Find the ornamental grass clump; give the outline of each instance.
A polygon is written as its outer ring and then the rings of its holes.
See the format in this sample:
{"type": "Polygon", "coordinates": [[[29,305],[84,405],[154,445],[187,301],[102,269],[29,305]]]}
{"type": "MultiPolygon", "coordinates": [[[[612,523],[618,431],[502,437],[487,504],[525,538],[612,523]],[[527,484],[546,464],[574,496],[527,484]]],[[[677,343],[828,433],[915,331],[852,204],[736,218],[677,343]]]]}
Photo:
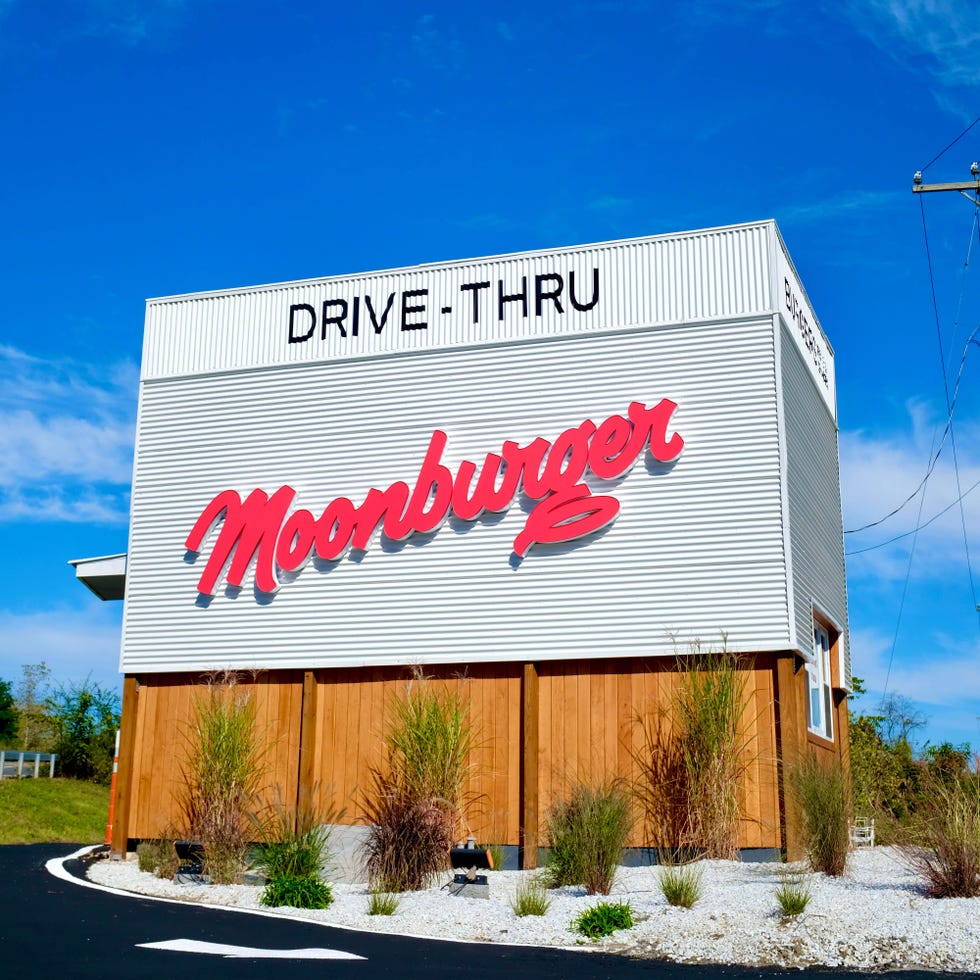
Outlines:
{"type": "Polygon", "coordinates": [[[775,896],[779,905],[782,918],[789,919],[797,917],[805,911],[812,897],[810,880],[805,874],[797,873],[789,873],[782,876],[780,882],[775,890],[775,896]]]}
{"type": "Polygon", "coordinates": [[[631,752],[639,774],[632,791],[644,810],[650,843],[657,848],[731,860],[739,858],[739,819],[738,784],[750,760],[744,715],[748,674],[740,657],[724,649],[719,653],[703,652],[697,643],[689,655],[677,657],[677,688],[673,702],[637,719],[641,735],[639,747],[631,752]]]}
{"type": "Polygon", "coordinates": [[[373,770],[364,813],[370,827],[363,849],[366,869],[372,889],[391,893],[421,889],[430,884],[436,874],[449,868],[449,850],[459,838],[465,814],[464,783],[471,770],[469,758],[474,745],[474,731],[469,719],[468,706],[459,692],[442,687],[416,671],[403,697],[396,699],[391,706],[389,727],[384,737],[388,765],[373,770]]]}
{"type": "Polygon", "coordinates": [[[248,693],[240,689],[234,673],[211,679],[194,705],[194,718],[187,736],[187,760],[183,773],[184,784],[183,805],[188,837],[200,841],[204,850],[203,872],[215,883],[231,883],[246,869],[252,824],[250,818],[255,808],[264,773],[265,749],[256,729],[255,707],[248,693]]]}
{"type": "Polygon", "coordinates": [[[551,900],[548,895],[545,883],[537,875],[521,880],[518,884],[511,902],[511,907],[517,917],[536,916],[542,916],[547,912],[551,904],[551,900]]]}
{"type": "Polygon", "coordinates": [[[594,906],[582,912],[571,924],[572,929],[591,939],[598,939],[612,934],[615,930],[632,928],[634,924],[632,908],[628,903],[620,903],[600,902],[594,906]]]}
{"type": "Polygon", "coordinates": [[[924,881],[926,894],[935,898],[970,898],[980,896],[980,788],[974,780],[969,778],[948,783],[932,778],[923,797],[922,810],[917,813],[900,851],[905,862],[924,881]]]}
{"type": "Polygon", "coordinates": [[[377,915],[382,916],[392,916],[397,910],[400,899],[398,894],[381,891],[373,890],[369,892],[368,909],[368,914],[373,916],[377,915]]]}
{"type": "Polygon", "coordinates": [[[573,786],[568,796],[555,802],[547,814],[545,831],[549,850],[546,873],[552,885],[583,884],[588,894],[609,894],[626,841],[634,822],[629,795],[620,782],[614,781],[599,786],[582,783],[573,786]]]}
{"type": "Polygon", "coordinates": [[[140,841],[136,849],[138,868],[141,872],[151,873],[162,879],[172,879],[177,872],[180,863],[172,839],[148,839],[140,841]]]}
{"type": "Polygon", "coordinates": [[[851,810],[850,782],[846,768],[836,755],[822,760],[810,754],[788,769],[788,783],[791,799],[799,818],[804,850],[813,870],[832,876],[841,876],[845,872],[850,848],[849,825],[851,810]]]}
{"type": "Polygon", "coordinates": [[[278,877],[320,877],[329,858],[330,823],[336,823],[341,814],[332,814],[327,818],[314,806],[289,806],[283,802],[281,788],[277,788],[276,798],[263,815],[253,818],[252,822],[259,839],[252,853],[252,867],[270,879],[278,877]]]}
{"type": "Polygon", "coordinates": [[[661,868],[658,875],[658,884],[665,899],[671,906],[691,909],[699,901],[703,894],[703,871],[701,865],[687,864],[666,865],[661,868]]]}

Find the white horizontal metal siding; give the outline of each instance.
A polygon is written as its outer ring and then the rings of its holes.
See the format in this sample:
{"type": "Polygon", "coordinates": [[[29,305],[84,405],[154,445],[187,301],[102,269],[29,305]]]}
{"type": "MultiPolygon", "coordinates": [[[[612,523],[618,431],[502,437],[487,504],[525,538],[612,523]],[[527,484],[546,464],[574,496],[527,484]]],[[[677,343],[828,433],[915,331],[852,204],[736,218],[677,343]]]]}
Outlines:
{"type": "Polygon", "coordinates": [[[786,649],[789,633],[781,512],[772,317],[429,353],[164,381],[143,384],[122,663],[124,671],[598,657],[667,653],[695,638],[711,643],[725,630],[731,646],[746,650],[786,649]],[[395,544],[377,537],[369,550],[324,570],[311,563],[269,602],[257,602],[251,582],[234,598],[220,591],[206,608],[197,605],[197,584],[208,550],[192,566],[183,561],[183,540],[207,503],[224,488],[274,490],[287,483],[298,491],[296,505],[317,513],[340,494],[360,504],[369,488],[414,480],[433,429],[443,428],[450,438],[443,459],[453,472],[463,457],[478,463],[508,440],[553,439],[566,428],[625,412],[633,399],[652,405],[665,396],[679,403],[673,425],[686,441],[684,454],[671,466],[638,463],[623,480],[593,486],[620,499],[621,514],[612,526],[578,546],[531,554],[514,568],[511,545],[527,514],[518,501],[502,516],[469,523],[450,520],[436,534],[395,544]]]}
{"type": "Polygon", "coordinates": [[[843,628],[840,642],[842,670],[845,686],[850,687],[850,662],[838,451],[837,426],[826,407],[800,350],[786,335],[792,328],[784,323],[782,327],[781,364],[787,455],[786,475],[794,601],[798,643],[809,654],[813,633],[813,605],[814,601],[843,628]]]}
{"type": "Polygon", "coordinates": [[[606,244],[401,269],[363,275],[281,284],[236,291],[153,300],[148,303],[142,373],[145,380],[269,366],[386,355],[395,352],[441,349],[679,323],[763,315],[772,311],[771,241],[775,225],[763,223],[606,244]],[[319,322],[313,338],[303,343],[288,343],[289,307],[305,303],[320,311],[326,299],[344,299],[350,307],[346,339],[333,324],[321,340],[319,322]],[[426,330],[399,330],[401,296],[410,290],[426,290],[426,330]],[[534,293],[535,276],[555,273],[563,276],[562,313],[546,299],[538,316],[534,293]],[[392,294],[397,298],[384,328],[377,333],[368,318],[363,297],[368,294],[377,308],[392,294]],[[592,298],[593,268],[599,271],[599,300],[590,310],[576,310],[569,300],[571,272],[575,275],[577,296],[582,306],[592,298]],[[520,301],[507,302],[500,320],[500,291],[514,296],[526,281],[527,315],[520,301]],[[352,337],[353,297],[359,297],[359,332],[352,337]],[[477,283],[491,283],[477,292],[479,305],[474,323],[474,291],[463,287],[477,283]]]}

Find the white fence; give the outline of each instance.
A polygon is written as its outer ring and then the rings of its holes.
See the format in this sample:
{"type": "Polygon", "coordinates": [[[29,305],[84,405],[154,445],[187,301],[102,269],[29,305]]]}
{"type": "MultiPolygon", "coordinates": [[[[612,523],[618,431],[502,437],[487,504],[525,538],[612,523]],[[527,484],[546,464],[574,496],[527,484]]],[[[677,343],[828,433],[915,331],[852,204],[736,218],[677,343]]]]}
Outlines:
{"type": "MultiPolygon", "coordinates": [[[[29,767],[33,765],[33,778],[39,777],[41,763],[49,763],[48,778],[53,777],[57,755],[53,754],[28,751],[12,750],[0,750],[0,779],[13,777],[22,778],[26,775],[24,770],[26,761],[29,767]]],[[[32,775],[29,771],[27,775],[32,775]]]]}

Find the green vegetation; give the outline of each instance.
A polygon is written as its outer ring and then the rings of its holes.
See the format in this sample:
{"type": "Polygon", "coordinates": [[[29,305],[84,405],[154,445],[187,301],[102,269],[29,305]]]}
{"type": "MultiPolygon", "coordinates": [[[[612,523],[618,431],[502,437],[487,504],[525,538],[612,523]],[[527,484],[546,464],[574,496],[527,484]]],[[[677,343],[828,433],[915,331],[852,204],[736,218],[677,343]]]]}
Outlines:
{"type": "Polygon", "coordinates": [[[522,879],[518,884],[513,898],[511,902],[511,907],[517,917],[544,915],[550,906],[551,901],[547,893],[545,884],[538,876],[522,879]]]}
{"type": "Polygon", "coordinates": [[[259,841],[252,853],[252,867],[271,879],[278,877],[319,877],[329,858],[329,846],[330,830],[327,824],[335,821],[336,817],[326,818],[314,807],[297,808],[285,805],[278,789],[276,801],[269,807],[264,819],[254,819],[253,824],[257,829],[259,841]]]}
{"type": "Polygon", "coordinates": [[[696,644],[690,655],[678,658],[679,689],[674,703],[638,720],[642,736],[642,747],[633,756],[640,774],[633,792],[643,808],[653,845],[674,852],[699,853],[711,858],[738,859],[739,808],[736,786],[748,762],[743,720],[747,674],[739,657],[724,650],[719,653],[703,652],[696,644]]]}
{"type": "Polygon", "coordinates": [[[703,894],[702,869],[699,865],[686,864],[666,865],[661,868],[658,880],[661,891],[668,903],[672,906],[690,909],[699,901],[703,894]]]}
{"type": "Polygon", "coordinates": [[[39,777],[22,779],[5,779],[0,782],[0,844],[26,844],[47,842],[102,843],[105,837],[109,800],[109,787],[67,779],[39,777]]]}
{"type": "Polygon", "coordinates": [[[281,875],[270,880],[260,895],[259,903],[271,907],[279,907],[286,906],[304,909],[325,909],[333,902],[332,892],[329,886],[316,877],[281,875]]]}
{"type": "Polygon", "coordinates": [[[364,847],[365,863],[372,888],[386,893],[420,889],[428,885],[436,873],[447,868],[449,850],[458,838],[465,812],[464,783],[469,771],[469,757],[475,741],[467,705],[459,693],[443,688],[416,671],[403,697],[394,700],[390,712],[391,721],[384,738],[387,755],[387,767],[373,770],[364,812],[370,828],[364,847]]]}
{"type": "Polygon", "coordinates": [[[925,881],[927,896],[939,898],[949,897],[970,898],[980,896],[980,793],[976,781],[954,780],[946,782],[934,775],[929,778],[925,803],[917,812],[901,849],[903,856],[912,869],[925,881]]]}
{"type": "Polygon", "coordinates": [[[136,851],[139,871],[154,874],[161,879],[172,879],[177,872],[180,864],[172,839],[150,839],[139,842],[136,851]]]}
{"type": "Polygon", "coordinates": [[[368,915],[375,915],[390,916],[395,913],[398,907],[400,899],[398,894],[388,892],[372,890],[369,894],[368,909],[368,915]]]}
{"type": "Polygon", "coordinates": [[[634,822],[631,812],[629,795],[619,782],[609,782],[604,785],[594,786],[582,783],[573,786],[567,798],[557,800],[547,814],[545,830],[549,851],[546,873],[552,885],[584,884],[589,894],[609,894],[626,840],[634,822]]]}
{"type": "Polygon", "coordinates": [[[781,880],[775,891],[776,898],[780,908],[781,914],[784,919],[794,918],[805,911],[811,899],[810,879],[804,874],[798,873],[789,873],[782,876],[781,880]]]}
{"type": "Polygon", "coordinates": [[[572,929],[592,939],[597,939],[611,935],[616,929],[630,929],[634,924],[632,909],[629,903],[618,903],[601,902],[582,912],[571,924],[572,929]]]}
{"type": "Polygon", "coordinates": [[[18,729],[18,715],[10,683],[0,679],[0,748],[14,747],[18,729]]]}
{"type": "Polygon", "coordinates": [[[205,853],[203,868],[215,883],[232,883],[247,868],[252,822],[249,817],[254,811],[264,772],[264,747],[256,731],[255,708],[248,695],[239,689],[234,674],[211,680],[195,704],[195,718],[188,734],[183,803],[187,836],[201,842],[205,853]]]}
{"type": "Polygon", "coordinates": [[[47,707],[53,734],[53,751],[58,754],[57,770],[65,776],[109,784],[112,773],[115,737],[120,721],[119,695],[87,680],[81,684],[72,684],[60,687],[48,698],[47,707]]]}
{"type": "Polygon", "coordinates": [[[838,755],[822,760],[813,755],[807,755],[797,764],[788,769],[788,783],[793,804],[799,816],[804,849],[813,869],[831,876],[841,876],[845,871],[850,847],[849,826],[851,807],[848,773],[838,755]]]}
{"type": "Polygon", "coordinates": [[[492,870],[499,871],[503,869],[505,854],[503,846],[498,844],[490,844],[478,845],[483,849],[489,852],[492,864],[492,870]]]}

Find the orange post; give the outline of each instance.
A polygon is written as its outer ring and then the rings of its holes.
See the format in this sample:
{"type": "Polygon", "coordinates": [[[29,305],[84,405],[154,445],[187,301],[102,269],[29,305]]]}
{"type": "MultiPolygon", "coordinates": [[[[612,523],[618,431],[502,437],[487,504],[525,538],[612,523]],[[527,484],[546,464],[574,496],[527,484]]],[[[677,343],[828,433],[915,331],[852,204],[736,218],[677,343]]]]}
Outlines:
{"type": "Polygon", "coordinates": [[[105,844],[111,847],[116,794],[116,788],[119,757],[120,733],[118,729],[116,731],[112,774],[111,781],[110,796],[107,827],[106,831],[105,844]]]}

